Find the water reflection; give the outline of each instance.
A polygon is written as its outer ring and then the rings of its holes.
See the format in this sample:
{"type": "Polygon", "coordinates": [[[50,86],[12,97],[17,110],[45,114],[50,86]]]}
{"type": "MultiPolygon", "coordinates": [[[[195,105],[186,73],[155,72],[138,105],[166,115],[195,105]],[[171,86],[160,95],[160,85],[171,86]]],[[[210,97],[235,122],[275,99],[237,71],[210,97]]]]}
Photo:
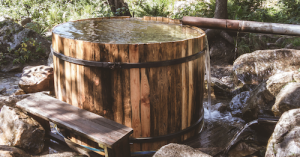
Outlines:
{"type": "Polygon", "coordinates": [[[66,38],[88,41],[104,43],[126,44],[149,43],[166,42],[182,40],[193,38],[200,36],[201,32],[197,32],[185,26],[172,24],[166,24],[155,22],[148,21],[143,21],[136,19],[106,19],[100,20],[90,19],[92,20],[87,20],[72,22],[68,22],[60,25],[56,27],[53,31],[54,33],[66,38]]]}

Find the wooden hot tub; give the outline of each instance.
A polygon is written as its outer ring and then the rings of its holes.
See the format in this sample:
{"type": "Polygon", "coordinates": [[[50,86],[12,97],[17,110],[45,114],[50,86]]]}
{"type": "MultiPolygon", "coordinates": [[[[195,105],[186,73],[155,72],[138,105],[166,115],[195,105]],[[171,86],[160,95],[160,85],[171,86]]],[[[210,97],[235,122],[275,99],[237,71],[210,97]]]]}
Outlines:
{"type": "MultiPolygon", "coordinates": [[[[64,23],[53,28],[52,46],[54,53],[53,59],[54,63],[55,89],[56,97],[61,100],[83,109],[90,111],[127,126],[133,128],[134,132],[131,141],[131,151],[141,151],[156,150],[168,143],[173,142],[178,143],[199,133],[203,125],[203,103],[205,58],[204,53],[205,33],[200,28],[179,25],[180,21],[167,18],[157,17],[145,17],[139,20],[150,25],[154,25],[159,24],[164,25],[162,29],[158,29],[156,33],[160,33],[164,31],[170,31],[176,40],[159,42],[153,41],[146,42],[118,43],[118,41],[106,42],[97,39],[102,37],[97,28],[97,24],[109,20],[123,20],[127,21],[134,20],[127,17],[113,17],[109,18],[104,18],[88,19],[64,23]],[[77,22],[81,29],[76,35],[72,36],[65,35],[60,29],[68,25],[72,25],[70,31],[75,28],[77,22]],[[177,40],[176,33],[181,33],[189,38],[181,40],[177,40]],[[171,27],[176,27],[177,32],[173,32],[171,27]],[[91,37],[83,38],[81,36],[91,35],[91,37]]],[[[87,140],[77,137],[73,140],[79,144],[94,145],[87,140]]],[[[128,32],[130,33],[134,32],[136,27],[128,32]]]]}

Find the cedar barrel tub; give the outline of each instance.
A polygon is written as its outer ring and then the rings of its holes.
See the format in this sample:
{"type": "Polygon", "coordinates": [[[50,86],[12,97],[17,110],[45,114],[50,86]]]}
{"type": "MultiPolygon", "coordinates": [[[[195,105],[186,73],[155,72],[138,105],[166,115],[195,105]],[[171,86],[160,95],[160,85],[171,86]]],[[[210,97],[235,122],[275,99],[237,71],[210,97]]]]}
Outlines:
{"type": "MultiPolygon", "coordinates": [[[[205,46],[205,32],[196,27],[180,26],[180,21],[167,18],[157,17],[143,17],[145,18],[136,19],[149,24],[153,23],[158,24],[177,25],[181,28],[180,32],[186,35],[192,35],[195,37],[182,40],[162,42],[134,43],[100,42],[88,40],[80,38],[81,32],[75,37],[71,37],[55,32],[70,22],[61,24],[53,28],[52,44],[55,82],[55,93],[57,98],[70,104],[97,114],[132,128],[134,131],[130,141],[131,145],[131,151],[146,151],[157,150],[162,146],[172,142],[179,143],[198,134],[203,126],[203,104],[205,57],[204,52],[205,46]]],[[[75,25],[76,22],[85,21],[93,23],[87,20],[101,21],[108,20],[128,20],[133,19],[128,17],[111,17],[109,18],[98,18],[73,21],[75,25]]],[[[80,144],[96,147],[96,144],[88,140],[71,134],[72,140],[80,144]]],[[[88,32],[91,26],[82,26],[83,31],[88,32]]],[[[94,34],[91,30],[89,34],[94,34]]]]}

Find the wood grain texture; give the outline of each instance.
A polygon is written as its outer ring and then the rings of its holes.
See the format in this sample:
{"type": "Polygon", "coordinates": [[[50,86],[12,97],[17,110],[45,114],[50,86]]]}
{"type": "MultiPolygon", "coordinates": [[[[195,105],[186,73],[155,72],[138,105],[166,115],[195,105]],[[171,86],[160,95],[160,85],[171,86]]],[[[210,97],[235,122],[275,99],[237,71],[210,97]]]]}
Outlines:
{"type": "Polygon", "coordinates": [[[169,18],[165,17],[162,17],[162,22],[165,23],[169,23],[169,18]]]}
{"type": "MultiPolygon", "coordinates": [[[[160,67],[158,70],[157,80],[158,84],[158,89],[157,91],[159,95],[158,96],[159,102],[158,104],[154,104],[158,106],[158,112],[159,114],[157,124],[158,122],[158,125],[159,135],[163,135],[167,134],[168,128],[168,106],[171,104],[168,104],[168,97],[169,89],[170,87],[168,86],[169,82],[168,75],[168,67],[164,66],[165,67],[160,67]],[[161,105],[164,104],[166,105],[161,105]]],[[[159,48],[158,55],[158,59],[161,60],[165,60],[167,59],[169,54],[167,53],[170,48],[171,45],[172,47],[172,44],[168,43],[161,43],[159,48]]],[[[166,142],[168,141],[163,141],[159,144],[155,146],[160,147],[168,143],[166,142]]]]}
{"type": "MultiPolygon", "coordinates": [[[[76,73],[77,81],[77,88],[78,92],[77,95],[78,105],[76,105],[80,108],[83,108],[84,94],[84,66],[80,65],[76,65],[77,69],[77,75],[76,73]]],[[[84,53],[83,52],[83,46],[84,46],[82,41],[76,41],[76,56],[73,56],[76,58],[81,59],[85,58],[83,56],[84,53]]]]}
{"type": "MultiPolygon", "coordinates": [[[[118,123],[122,124],[123,120],[123,112],[122,97],[122,93],[121,76],[121,70],[119,69],[114,69],[112,70],[113,74],[112,78],[113,80],[113,93],[112,93],[114,100],[113,105],[114,121],[118,122],[118,123]]],[[[120,62],[120,56],[118,48],[118,45],[114,44],[111,44],[110,51],[112,54],[112,59],[109,61],[114,62],[120,62]]]]}
{"type": "MultiPolygon", "coordinates": [[[[122,93],[123,110],[124,110],[123,116],[123,120],[122,124],[127,125],[125,126],[131,127],[132,121],[131,123],[132,115],[132,110],[130,100],[131,100],[130,93],[130,70],[128,69],[125,69],[121,70],[121,77],[122,93]]],[[[119,47],[120,61],[123,63],[128,63],[130,62],[129,57],[129,45],[125,44],[121,44],[123,45],[119,45],[119,47]]]]}
{"type": "MultiPolygon", "coordinates": [[[[77,69],[77,65],[75,64],[70,64],[71,74],[71,79],[70,77],[71,85],[71,93],[72,105],[78,107],[78,87],[77,85],[78,83],[77,72],[78,74],[77,69]]],[[[70,57],[76,58],[78,53],[75,51],[77,50],[76,47],[76,41],[74,40],[70,40],[70,57]]]]}
{"type": "MultiPolygon", "coordinates": [[[[65,77],[66,93],[66,102],[70,104],[72,104],[71,99],[71,70],[70,66],[71,68],[71,63],[67,62],[65,62],[65,71],[64,69],[65,77]]],[[[71,49],[69,41],[73,39],[69,39],[65,38],[63,40],[64,46],[63,44],[64,50],[64,55],[69,56],[70,56],[70,50],[71,52],[70,47],[71,49]]]]}
{"type": "Polygon", "coordinates": [[[157,17],[151,17],[151,21],[157,21],[157,17]]]}
{"type": "MultiPolygon", "coordinates": [[[[56,94],[60,100],[71,102],[72,100],[72,105],[76,106],[133,128],[134,130],[132,137],[153,137],[177,132],[186,128],[198,120],[204,113],[200,113],[203,109],[202,105],[204,86],[204,58],[202,55],[199,59],[176,65],[153,68],[115,69],[89,67],[78,65],[73,65],[59,59],[56,60],[55,73],[57,81],[56,94]],[[69,85],[66,80],[71,80],[69,85]]],[[[205,35],[201,29],[193,27],[183,28],[183,32],[194,33],[198,33],[200,37],[182,41],[163,43],[139,44],[107,44],[93,43],[84,41],[69,41],[72,39],[65,39],[54,34],[52,39],[53,41],[53,48],[57,51],[66,55],[70,54],[74,57],[86,60],[105,62],[111,62],[134,63],[159,61],[175,59],[185,57],[196,53],[203,49],[203,40],[205,35]],[[74,54],[72,43],[74,42],[76,54],[74,54]]],[[[131,147],[131,151],[150,150],[156,150],[169,142],[180,142],[195,135],[199,127],[179,138],[151,143],[135,144],[131,147]]],[[[164,23],[178,23],[178,20],[160,17],[144,17],[143,20],[150,20],[160,21],[164,23]]],[[[91,141],[85,141],[82,137],[79,142],[94,145],[91,141]]]]}
{"type": "MultiPolygon", "coordinates": [[[[150,96],[150,88],[148,74],[147,70],[149,70],[149,68],[142,68],[140,69],[141,75],[141,99],[141,136],[144,137],[149,137],[151,136],[150,132],[151,133],[150,129],[151,127],[151,119],[150,96]]],[[[146,48],[145,44],[140,44],[139,47],[139,52],[144,52],[139,57],[139,62],[148,62],[148,59],[149,53],[146,48]]],[[[141,146],[142,151],[144,150],[148,150],[151,148],[151,144],[146,143],[142,143],[141,146]]]]}
{"type": "Polygon", "coordinates": [[[124,137],[132,133],[132,129],[125,126],[104,118],[103,117],[84,110],[78,108],[49,96],[41,93],[37,93],[30,96],[17,103],[16,106],[21,109],[31,113],[38,116],[42,118],[63,126],[73,131],[77,134],[83,136],[96,142],[107,146],[111,148],[113,145],[124,137]]]}
{"type": "MultiPolygon", "coordinates": [[[[182,80],[181,78],[182,84],[182,102],[181,106],[182,110],[181,127],[182,130],[186,128],[187,128],[188,124],[188,117],[187,119],[188,111],[188,102],[187,104],[188,96],[188,86],[187,82],[188,82],[186,68],[188,63],[182,63],[181,67],[182,69],[182,80]]],[[[187,50],[187,41],[184,41],[182,47],[181,56],[184,57],[186,56],[187,50]]],[[[187,138],[185,135],[182,140],[186,140],[187,138]]]]}
{"type": "Polygon", "coordinates": [[[163,18],[164,17],[157,17],[157,21],[160,22],[162,22],[163,18]]]}
{"type": "MultiPolygon", "coordinates": [[[[140,70],[136,68],[132,68],[134,69],[130,69],[130,93],[131,97],[132,113],[132,127],[134,131],[133,136],[136,137],[141,137],[141,123],[140,118],[141,120],[140,113],[140,70]]],[[[138,63],[139,61],[139,45],[130,45],[129,48],[129,57],[130,63],[138,63]]],[[[140,145],[141,144],[134,144],[133,147],[134,150],[141,150],[140,145]]]]}
{"type": "MultiPolygon", "coordinates": [[[[189,61],[191,62],[188,62],[189,70],[188,69],[189,73],[188,75],[189,77],[189,86],[188,84],[189,89],[187,90],[189,90],[188,105],[188,126],[190,126],[192,121],[192,108],[194,101],[193,102],[194,96],[194,91],[193,93],[194,88],[193,83],[193,61],[189,61]]],[[[189,40],[188,41],[188,55],[192,55],[193,53],[193,40],[191,39],[189,40]]]]}

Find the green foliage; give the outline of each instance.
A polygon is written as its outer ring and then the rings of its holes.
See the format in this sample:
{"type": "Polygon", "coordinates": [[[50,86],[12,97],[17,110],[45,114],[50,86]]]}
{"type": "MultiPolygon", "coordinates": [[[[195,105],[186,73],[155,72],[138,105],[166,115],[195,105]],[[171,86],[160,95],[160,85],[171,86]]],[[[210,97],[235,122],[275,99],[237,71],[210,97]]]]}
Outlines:
{"type": "Polygon", "coordinates": [[[298,16],[300,12],[300,4],[299,0],[279,0],[278,3],[270,1],[271,0],[229,0],[228,3],[228,13],[229,19],[243,20],[256,21],[265,22],[286,23],[294,23],[292,24],[300,23],[300,17],[298,16]],[[274,4],[270,5],[267,5],[267,1],[268,3],[272,2],[274,4]]]}
{"type": "Polygon", "coordinates": [[[128,2],[131,13],[135,15],[136,17],[149,16],[159,16],[166,17],[170,15],[172,9],[173,9],[172,7],[175,1],[173,0],[129,0],[128,2]]]}
{"type": "Polygon", "coordinates": [[[180,19],[184,16],[188,16],[205,17],[210,17],[210,18],[214,16],[215,6],[216,3],[215,0],[213,0],[209,3],[210,2],[198,1],[197,1],[191,4],[187,5],[185,5],[181,7],[177,10],[173,11],[173,14],[170,16],[175,19],[180,19]]]}
{"type": "Polygon", "coordinates": [[[67,21],[87,18],[91,18],[109,16],[113,15],[109,7],[104,0],[3,0],[0,4],[0,16],[8,16],[12,18],[16,21],[21,21],[22,18],[29,17],[31,18],[33,22],[39,25],[39,27],[33,26],[34,25],[28,27],[34,30],[39,33],[43,33],[43,32],[51,30],[52,27],[56,25],[67,21]]]}
{"type": "Polygon", "coordinates": [[[13,64],[20,63],[25,63],[32,59],[35,59],[39,58],[42,53],[44,53],[44,50],[42,49],[41,42],[37,42],[37,39],[29,38],[25,38],[22,42],[21,47],[14,51],[11,51],[10,49],[9,53],[13,53],[13,54],[15,57],[14,61],[13,59],[13,64]],[[34,50],[34,52],[33,52],[29,50],[34,50]]]}
{"type": "Polygon", "coordinates": [[[121,7],[121,8],[116,9],[115,15],[119,16],[124,14],[128,11],[130,10],[125,7],[121,7]]]}

